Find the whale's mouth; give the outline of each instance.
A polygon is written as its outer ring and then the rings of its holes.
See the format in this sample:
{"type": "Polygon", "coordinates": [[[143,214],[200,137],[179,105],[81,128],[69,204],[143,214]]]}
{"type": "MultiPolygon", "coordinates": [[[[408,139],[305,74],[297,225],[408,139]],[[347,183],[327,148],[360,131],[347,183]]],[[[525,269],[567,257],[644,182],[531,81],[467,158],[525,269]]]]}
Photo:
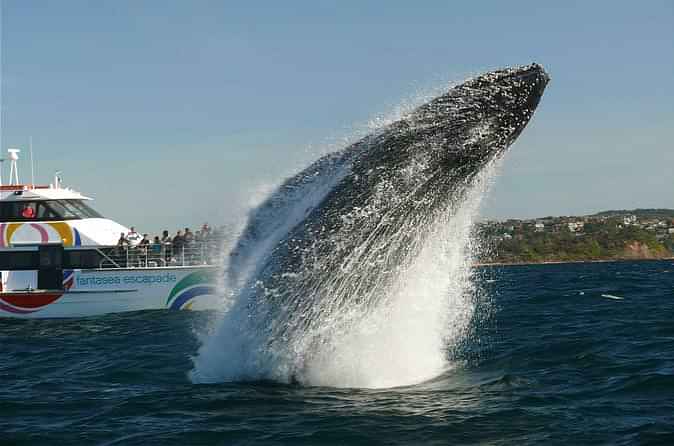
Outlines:
{"type": "Polygon", "coordinates": [[[512,78],[518,83],[530,86],[532,87],[532,93],[536,98],[537,103],[550,80],[550,76],[541,65],[535,63],[512,74],[512,78]]]}
{"type": "Polygon", "coordinates": [[[519,67],[506,69],[488,73],[475,79],[475,82],[478,89],[492,85],[497,87],[509,95],[515,95],[537,103],[545,88],[550,81],[550,77],[543,67],[536,63],[530,65],[519,67]]]}
{"type": "Polygon", "coordinates": [[[533,64],[517,69],[515,69],[510,72],[505,73],[504,77],[516,79],[523,82],[532,83],[543,83],[544,86],[550,81],[550,77],[543,67],[540,64],[534,63],[533,64]]]}

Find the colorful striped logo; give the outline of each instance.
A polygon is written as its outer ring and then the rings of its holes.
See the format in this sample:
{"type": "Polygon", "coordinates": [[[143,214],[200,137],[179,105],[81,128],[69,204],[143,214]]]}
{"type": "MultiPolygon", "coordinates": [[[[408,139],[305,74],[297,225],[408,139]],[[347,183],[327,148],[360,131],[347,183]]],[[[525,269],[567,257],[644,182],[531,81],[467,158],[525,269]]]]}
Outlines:
{"type": "MultiPolygon", "coordinates": [[[[15,234],[20,229],[24,227],[29,227],[33,230],[36,237],[30,237],[27,241],[44,244],[51,241],[56,242],[60,241],[66,247],[81,246],[81,237],[78,230],[64,222],[48,222],[44,223],[4,223],[0,224],[0,247],[9,247],[15,234]],[[53,239],[51,235],[55,236],[53,239]]],[[[25,236],[25,232],[21,231],[25,236]]]]}
{"type": "Polygon", "coordinates": [[[189,274],[181,280],[174,286],[169,295],[166,302],[167,308],[174,310],[191,309],[194,299],[200,296],[209,295],[216,295],[216,279],[214,271],[198,271],[189,274]]]}
{"type": "Polygon", "coordinates": [[[55,293],[43,292],[18,292],[14,293],[4,293],[0,299],[0,309],[15,314],[27,314],[35,312],[56,301],[64,294],[60,292],[55,293]]]}
{"type": "MultiPolygon", "coordinates": [[[[40,310],[58,300],[64,293],[58,292],[7,292],[0,295],[0,309],[15,314],[29,314],[40,310]]],[[[65,270],[63,273],[63,286],[66,291],[72,288],[74,284],[74,270],[65,270]]]]}
{"type": "Polygon", "coordinates": [[[33,313],[40,310],[48,305],[57,301],[59,297],[63,296],[63,293],[53,293],[29,292],[17,293],[5,293],[0,300],[0,309],[15,314],[26,314],[33,313]]]}

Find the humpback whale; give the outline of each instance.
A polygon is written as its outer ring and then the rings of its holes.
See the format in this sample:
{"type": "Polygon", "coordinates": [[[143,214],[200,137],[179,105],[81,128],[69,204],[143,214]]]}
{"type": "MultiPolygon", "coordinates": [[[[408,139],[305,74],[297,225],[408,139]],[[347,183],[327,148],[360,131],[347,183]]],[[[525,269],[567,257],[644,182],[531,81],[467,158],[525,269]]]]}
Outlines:
{"type": "Polygon", "coordinates": [[[227,284],[239,297],[225,316],[224,325],[236,325],[238,332],[221,337],[248,357],[252,368],[266,356],[295,356],[288,363],[300,367],[316,345],[329,345],[336,329],[348,330],[352,321],[385,302],[391,285],[419,253],[427,229],[442,215],[454,212],[482,169],[505,152],[529,122],[550,78],[539,64],[532,64],[482,74],[454,87],[393,123],[341,150],[324,156],[296,175],[288,179],[250,214],[247,222],[229,256],[226,277],[227,284]]]}

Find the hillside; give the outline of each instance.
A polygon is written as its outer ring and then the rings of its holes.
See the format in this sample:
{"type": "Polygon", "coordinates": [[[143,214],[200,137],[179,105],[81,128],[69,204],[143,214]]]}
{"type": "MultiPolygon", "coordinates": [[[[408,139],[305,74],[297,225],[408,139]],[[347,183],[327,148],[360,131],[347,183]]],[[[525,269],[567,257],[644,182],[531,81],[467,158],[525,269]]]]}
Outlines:
{"type": "Polygon", "coordinates": [[[634,215],[639,219],[670,219],[674,219],[674,210],[670,209],[636,209],[632,210],[610,210],[604,211],[588,216],[589,217],[594,217],[598,218],[605,217],[620,217],[626,215],[634,215]]]}
{"type": "Polygon", "coordinates": [[[528,220],[509,220],[501,222],[492,221],[479,224],[476,229],[485,249],[480,261],[486,263],[524,263],[634,259],[657,259],[674,257],[674,210],[666,209],[637,209],[635,210],[610,210],[587,216],[551,217],[528,220]]]}

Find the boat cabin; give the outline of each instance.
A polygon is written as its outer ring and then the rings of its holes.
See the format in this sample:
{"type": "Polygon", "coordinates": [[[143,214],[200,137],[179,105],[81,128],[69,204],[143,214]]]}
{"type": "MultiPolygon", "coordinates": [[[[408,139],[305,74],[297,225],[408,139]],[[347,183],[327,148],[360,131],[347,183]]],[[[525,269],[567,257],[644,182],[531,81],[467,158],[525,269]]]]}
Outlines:
{"type": "MultiPolygon", "coordinates": [[[[89,218],[102,218],[104,217],[85,202],[90,199],[68,190],[62,192],[42,194],[27,188],[13,191],[0,201],[0,222],[29,222],[52,221],[79,220],[89,218]]],[[[1,189],[6,189],[6,186],[1,189]]]]}
{"type": "Polygon", "coordinates": [[[15,184],[0,186],[0,248],[39,243],[61,243],[65,246],[110,246],[115,245],[121,233],[129,232],[127,228],[102,216],[90,206],[91,199],[71,189],[59,187],[15,184]]]}

